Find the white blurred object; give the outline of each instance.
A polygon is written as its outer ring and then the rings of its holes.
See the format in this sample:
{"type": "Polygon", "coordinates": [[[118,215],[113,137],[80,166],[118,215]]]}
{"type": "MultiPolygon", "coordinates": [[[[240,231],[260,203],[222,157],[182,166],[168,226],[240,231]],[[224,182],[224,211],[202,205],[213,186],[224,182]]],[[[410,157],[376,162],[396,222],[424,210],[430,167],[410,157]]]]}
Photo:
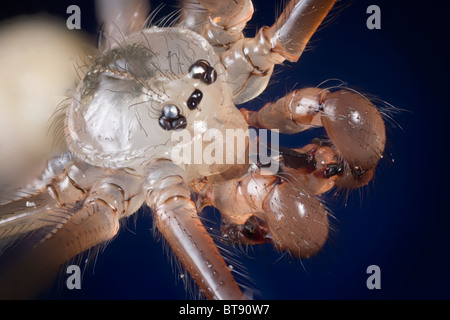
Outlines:
{"type": "Polygon", "coordinates": [[[90,60],[86,57],[92,53],[93,47],[82,31],[67,30],[65,21],[53,17],[41,16],[24,16],[0,23],[0,183],[0,202],[8,197],[8,192],[15,187],[22,185],[35,175],[39,174],[49,157],[60,150],[54,150],[53,144],[54,138],[49,130],[51,123],[50,119],[62,101],[70,96],[70,91],[82,76],[84,68],[77,67],[85,64],[90,60]]]}

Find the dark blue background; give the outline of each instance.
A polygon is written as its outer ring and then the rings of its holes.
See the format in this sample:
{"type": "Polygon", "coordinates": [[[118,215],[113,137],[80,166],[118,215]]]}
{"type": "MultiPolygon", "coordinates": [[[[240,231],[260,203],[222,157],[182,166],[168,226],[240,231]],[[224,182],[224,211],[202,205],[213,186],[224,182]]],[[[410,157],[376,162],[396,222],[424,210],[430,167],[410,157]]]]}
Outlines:
{"type": "MultiPolygon", "coordinates": [[[[450,112],[448,100],[449,84],[449,37],[448,18],[450,6],[448,1],[413,2],[409,1],[359,1],[340,1],[337,16],[315,35],[308,51],[304,53],[299,62],[278,68],[272,84],[255,103],[261,105],[282,96],[294,88],[314,86],[327,79],[338,78],[358,89],[377,96],[403,111],[393,115],[396,124],[390,124],[388,134],[389,144],[387,153],[371,186],[352,193],[346,202],[344,197],[327,196],[327,202],[337,220],[332,223],[336,230],[322,252],[317,257],[301,261],[294,261],[280,255],[269,246],[258,247],[248,253],[249,257],[240,254],[238,258],[246,267],[260,298],[269,299],[450,299],[449,217],[448,202],[449,163],[447,153],[450,112]],[[375,3],[381,8],[382,30],[368,30],[366,26],[366,7],[375,3]],[[381,290],[368,290],[366,286],[366,268],[373,263],[381,268],[381,290]]],[[[159,242],[153,237],[151,216],[148,210],[138,216],[136,228],[131,220],[115,240],[99,255],[94,268],[89,268],[83,279],[82,290],[71,292],[62,286],[52,294],[52,298],[151,299],[184,299],[188,297],[159,242]]],[[[83,30],[96,34],[92,1],[41,1],[29,4],[21,2],[2,9],[2,17],[42,10],[66,17],[65,10],[69,4],[78,4],[81,9],[83,30]]],[[[254,0],[255,14],[249,25],[248,33],[252,35],[259,26],[272,24],[280,5],[276,2],[254,0]]],[[[282,138],[286,146],[302,146],[323,131],[282,138]]],[[[168,1],[159,18],[172,11],[174,2],[168,1]]]]}

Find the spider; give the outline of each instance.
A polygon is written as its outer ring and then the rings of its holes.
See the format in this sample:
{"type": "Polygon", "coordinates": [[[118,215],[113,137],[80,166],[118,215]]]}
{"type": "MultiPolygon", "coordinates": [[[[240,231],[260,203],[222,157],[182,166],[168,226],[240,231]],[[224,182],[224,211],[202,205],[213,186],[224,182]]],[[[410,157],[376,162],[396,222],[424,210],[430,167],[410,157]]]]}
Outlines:
{"type": "Polygon", "coordinates": [[[0,240],[3,250],[0,260],[0,297],[17,298],[33,295],[55,276],[60,265],[88,249],[111,240],[118,234],[122,222],[145,204],[151,209],[155,226],[206,299],[246,299],[233,276],[232,267],[227,264],[198,214],[205,206],[214,206],[222,215],[222,240],[237,245],[252,245],[269,243],[297,258],[307,258],[317,253],[327,241],[329,228],[328,212],[318,196],[334,188],[353,189],[365,186],[372,178],[384,151],[386,138],[384,122],[379,111],[368,98],[350,89],[307,88],[295,90],[255,111],[235,107],[259,96],[266,88],[276,65],[286,61],[297,62],[309,40],[334,5],[335,0],[313,0],[289,1],[274,25],[260,29],[254,38],[246,38],[242,32],[254,13],[251,0],[222,1],[216,0],[183,1],[177,26],[164,27],[146,26],[149,7],[146,1],[97,1],[97,8],[103,31],[97,54],[74,92],[69,104],[62,111],[67,152],[48,161],[48,169],[31,186],[22,190],[24,195],[0,205],[0,240]],[[290,149],[277,145],[276,141],[265,143],[263,137],[248,132],[268,130],[289,134],[323,126],[329,139],[318,139],[298,149],[290,149]]]}

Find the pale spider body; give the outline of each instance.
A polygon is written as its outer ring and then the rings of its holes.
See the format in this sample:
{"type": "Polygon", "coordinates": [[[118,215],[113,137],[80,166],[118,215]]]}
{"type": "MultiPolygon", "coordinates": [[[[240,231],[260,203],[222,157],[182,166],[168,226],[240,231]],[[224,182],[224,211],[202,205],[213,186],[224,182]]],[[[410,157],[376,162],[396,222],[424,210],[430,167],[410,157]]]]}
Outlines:
{"type": "MultiPolygon", "coordinates": [[[[180,143],[170,138],[174,131],[161,129],[161,125],[155,125],[155,120],[159,121],[164,106],[175,106],[179,116],[189,120],[185,125],[193,139],[181,143],[194,145],[198,139],[203,148],[208,144],[201,135],[209,129],[217,128],[225,134],[225,129],[247,129],[247,124],[238,109],[234,106],[231,89],[227,84],[227,74],[214,50],[204,39],[188,29],[166,28],[165,29],[153,27],[128,37],[119,44],[114,44],[102,58],[98,59],[87,73],[74,98],[75,102],[68,108],[66,121],[68,145],[72,153],[90,165],[117,168],[127,168],[140,175],[144,174],[145,162],[150,162],[160,159],[170,159],[173,148],[180,143]],[[192,78],[188,70],[198,60],[210,61],[216,79],[210,84],[192,78]],[[188,105],[194,92],[198,92],[201,97],[199,106],[191,110],[188,105]],[[130,93],[124,95],[124,90],[130,93]]],[[[187,180],[221,173],[232,165],[223,163],[186,165],[187,180]]]]}
{"type": "Polygon", "coordinates": [[[240,299],[244,297],[231,272],[197,214],[205,206],[215,206],[223,217],[222,237],[235,244],[249,245],[270,242],[295,257],[308,257],[319,251],[328,238],[328,212],[316,196],[334,187],[355,188],[368,184],[384,151],[385,139],[384,123],[376,107],[365,97],[350,90],[331,91],[318,88],[296,90],[255,112],[234,106],[255,98],[266,88],[275,66],[286,60],[297,61],[308,41],[334,4],[334,0],[316,0],[290,1],[274,26],[261,28],[254,38],[244,38],[242,31],[254,12],[251,0],[229,1],[197,0],[184,3],[179,27],[143,28],[148,9],[145,1],[98,1],[98,10],[104,33],[98,55],[79,84],[64,114],[64,129],[68,151],[61,156],[49,161],[49,168],[34,185],[39,187],[27,189],[28,195],[3,204],[0,208],[0,243],[5,249],[0,264],[0,296],[5,297],[21,297],[34,293],[56,274],[59,266],[79,253],[113,238],[118,232],[121,220],[134,214],[144,203],[151,208],[157,228],[207,299],[240,299]],[[274,130],[289,134],[324,125],[330,140],[317,142],[295,150],[282,149],[280,154],[271,157],[279,166],[277,172],[270,172],[260,163],[248,157],[250,140],[229,150],[229,141],[216,138],[229,132],[245,131],[250,127],[274,130]],[[226,151],[210,163],[174,163],[173,149],[208,148],[212,139],[226,151]],[[188,133],[191,140],[173,140],[173,133],[188,133]]]}

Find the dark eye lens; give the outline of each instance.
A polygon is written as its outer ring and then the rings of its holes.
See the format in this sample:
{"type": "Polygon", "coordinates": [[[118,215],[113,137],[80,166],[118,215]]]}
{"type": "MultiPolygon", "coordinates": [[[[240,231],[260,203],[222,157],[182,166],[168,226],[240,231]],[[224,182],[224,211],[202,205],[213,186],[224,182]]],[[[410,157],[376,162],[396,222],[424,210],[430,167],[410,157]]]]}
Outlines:
{"type": "Polygon", "coordinates": [[[163,117],[168,119],[172,118],[176,118],[178,116],[179,112],[178,108],[174,105],[169,104],[169,105],[164,106],[162,113],[163,117]]]}
{"type": "Polygon", "coordinates": [[[171,130],[172,129],[171,122],[166,119],[162,117],[159,118],[159,123],[162,128],[167,131],[171,130]]]}
{"type": "Polygon", "coordinates": [[[188,109],[193,110],[197,108],[201,101],[203,97],[203,95],[201,91],[197,89],[191,94],[187,102],[188,109]]]}
{"type": "Polygon", "coordinates": [[[179,114],[179,109],[174,105],[170,104],[163,107],[162,114],[160,118],[159,119],[159,124],[163,129],[168,131],[171,130],[182,129],[186,128],[187,122],[186,118],[183,116],[179,114]]]}
{"type": "Polygon", "coordinates": [[[187,125],[187,121],[185,117],[183,116],[178,116],[172,123],[172,128],[173,130],[182,129],[186,128],[187,125]]]}
{"type": "Polygon", "coordinates": [[[209,79],[210,83],[214,83],[217,79],[217,73],[215,69],[213,68],[211,68],[210,71],[209,75],[209,79]]]}
{"type": "Polygon", "coordinates": [[[217,74],[216,70],[212,67],[211,66],[208,61],[201,59],[203,60],[199,60],[192,65],[189,69],[189,76],[194,79],[198,79],[207,84],[211,84],[215,82],[217,78],[217,74]]]}
{"type": "Polygon", "coordinates": [[[189,74],[192,78],[196,79],[200,79],[204,78],[206,74],[211,67],[209,63],[205,60],[199,60],[193,64],[189,69],[189,74]]]}

